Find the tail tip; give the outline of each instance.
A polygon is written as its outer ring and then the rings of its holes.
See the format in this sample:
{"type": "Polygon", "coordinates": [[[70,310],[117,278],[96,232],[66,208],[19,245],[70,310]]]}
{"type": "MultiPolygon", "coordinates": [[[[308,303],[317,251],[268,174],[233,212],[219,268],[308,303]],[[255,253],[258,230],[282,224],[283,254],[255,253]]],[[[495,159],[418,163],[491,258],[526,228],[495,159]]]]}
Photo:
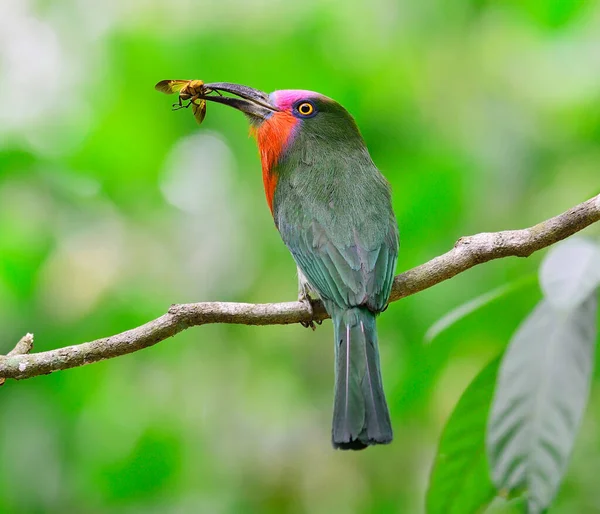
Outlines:
{"type": "Polygon", "coordinates": [[[369,439],[365,440],[361,439],[351,439],[344,441],[340,441],[332,440],[332,445],[334,449],[345,450],[352,450],[357,451],[362,450],[370,446],[377,445],[383,445],[388,444],[392,442],[392,436],[390,435],[389,437],[385,437],[374,439],[369,439]]]}

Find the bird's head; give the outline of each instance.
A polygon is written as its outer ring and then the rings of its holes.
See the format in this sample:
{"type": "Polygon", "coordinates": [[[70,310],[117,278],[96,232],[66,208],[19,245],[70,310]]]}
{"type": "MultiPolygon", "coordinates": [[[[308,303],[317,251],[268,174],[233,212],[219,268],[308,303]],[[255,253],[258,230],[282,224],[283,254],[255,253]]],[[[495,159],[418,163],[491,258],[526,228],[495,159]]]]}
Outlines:
{"type": "Polygon", "coordinates": [[[346,158],[354,152],[368,155],[362,138],[354,120],[345,108],[333,100],[316,92],[304,90],[281,90],[268,94],[255,89],[240,85],[228,83],[208,83],[206,88],[222,95],[209,94],[203,97],[207,100],[231,106],[244,113],[250,121],[251,133],[257,140],[262,163],[264,184],[269,204],[272,210],[272,201],[279,174],[286,161],[294,160],[309,163],[316,158],[346,158]]]}

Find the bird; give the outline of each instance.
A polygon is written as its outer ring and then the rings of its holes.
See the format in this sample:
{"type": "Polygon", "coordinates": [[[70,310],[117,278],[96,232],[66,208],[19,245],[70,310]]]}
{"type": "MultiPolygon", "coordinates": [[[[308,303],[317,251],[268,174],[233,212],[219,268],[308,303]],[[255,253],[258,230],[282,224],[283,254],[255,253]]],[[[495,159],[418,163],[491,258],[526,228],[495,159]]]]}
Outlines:
{"type": "Polygon", "coordinates": [[[257,141],[262,167],[262,175],[267,203],[281,237],[294,259],[298,269],[299,299],[310,305],[318,296],[332,319],[334,330],[335,382],[331,441],[336,450],[361,450],[371,445],[388,444],[393,440],[392,425],[383,387],[376,324],[376,317],[386,309],[393,282],[399,247],[399,231],[393,208],[390,185],[374,163],[353,117],[344,107],[327,96],[309,90],[279,90],[269,94],[247,86],[225,82],[207,83],[206,90],[220,95],[205,94],[206,100],[231,106],[245,114],[250,124],[250,131],[257,141]]]}

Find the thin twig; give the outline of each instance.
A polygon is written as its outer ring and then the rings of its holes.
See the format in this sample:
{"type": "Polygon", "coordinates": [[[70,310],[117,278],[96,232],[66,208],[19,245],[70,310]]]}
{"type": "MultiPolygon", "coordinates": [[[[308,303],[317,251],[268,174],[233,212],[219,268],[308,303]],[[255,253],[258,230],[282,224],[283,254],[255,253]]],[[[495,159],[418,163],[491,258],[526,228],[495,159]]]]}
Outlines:
{"type": "MultiPolygon", "coordinates": [[[[216,302],[173,305],[166,314],[148,323],[120,334],[77,345],[29,355],[10,354],[0,358],[0,377],[23,379],[75,367],[134,352],[153,345],[190,327],[213,323],[232,323],[250,325],[266,325],[311,322],[311,315],[308,306],[301,302],[292,302],[265,304],[252,304],[216,302]]],[[[511,256],[526,257],[571,235],[600,220],[600,194],[557,216],[529,228],[495,233],[483,233],[459,239],[452,250],[421,265],[396,276],[390,298],[391,302],[419,292],[454,276],[476,265],[495,259],[511,256]]],[[[313,320],[318,321],[328,318],[322,304],[318,301],[313,304],[313,320]]]]}
{"type": "MultiPolygon", "coordinates": [[[[22,337],[13,349],[7,355],[7,357],[11,357],[17,355],[21,355],[28,354],[33,348],[34,340],[34,336],[32,333],[28,333],[22,337]]],[[[4,384],[6,379],[0,376],[0,387],[4,384]]]]}

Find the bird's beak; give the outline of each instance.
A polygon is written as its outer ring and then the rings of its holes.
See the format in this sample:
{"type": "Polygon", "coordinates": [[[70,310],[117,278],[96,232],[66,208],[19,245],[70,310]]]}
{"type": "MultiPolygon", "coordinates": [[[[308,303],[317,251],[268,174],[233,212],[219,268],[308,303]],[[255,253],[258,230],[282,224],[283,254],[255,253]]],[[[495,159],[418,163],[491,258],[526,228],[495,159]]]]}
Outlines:
{"type": "Polygon", "coordinates": [[[222,83],[208,83],[204,86],[209,92],[202,96],[203,99],[231,106],[241,111],[250,117],[251,121],[262,121],[266,119],[279,109],[272,104],[267,93],[242,85],[220,82],[222,83]],[[227,93],[236,96],[222,96],[222,93],[227,93]]]}

